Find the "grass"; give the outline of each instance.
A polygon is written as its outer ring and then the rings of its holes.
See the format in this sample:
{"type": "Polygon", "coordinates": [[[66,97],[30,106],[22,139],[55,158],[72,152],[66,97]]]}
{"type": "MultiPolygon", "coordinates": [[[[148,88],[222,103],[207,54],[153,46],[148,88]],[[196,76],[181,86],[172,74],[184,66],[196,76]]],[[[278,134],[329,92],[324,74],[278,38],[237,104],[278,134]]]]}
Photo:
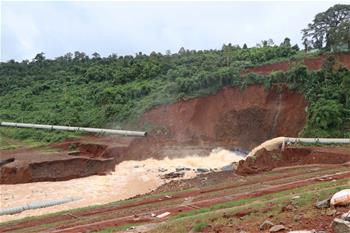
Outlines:
{"type": "Polygon", "coordinates": [[[115,227],[109,227],[99,231],[95,231],[94,233],[112,233],[118,231],[123,231],[127,230],[132,227],[137,225],[133,224],[126,224],[121,226],[115,227]]]}
{"type": "Polygon", "coordinates": [[[350,188],[350,179],[341,179],[343,180],[325,182],[306,186],[276,193],[266,195],[254,198],[249,198],[217,204],[210,207],[179,214],[153,231],[154,233],[169,232],[188,232],[189,227],[193,226],[193,222],[203,222],[210,223],[210,225],[238,225],[244,222],[254,227],[258,223],[266,219],[270,216],[274,216],[276,222],[281,221],[286,213],[281,213],[282,206],[283,207],[290,203],[297,207],[299,212],[303,213],[309,217],[315,217],[317,213],[313,206],[316,201],[325,199],[340,190],[350,188]],[[236,212],[251,209],[255,211],[254,214],[249,214],[241,218],[227,218],[223,217],[223,213],[233,217],[236,212]],[[265,214],[263,210],[268,203],[273,207],[265,214]],[[301,197],[297,199],[292,199],[292,197],[299,195],[301,197]]]}
{"type": "Polygon", "coordinates": [[[200,232],[204,230],[204,227],[205,229],[208,225],[208,223],[206,222],[201,222],[203,221],[196,223],[195,224],[193,227],[193,231],[198,232],[200,232]]]}

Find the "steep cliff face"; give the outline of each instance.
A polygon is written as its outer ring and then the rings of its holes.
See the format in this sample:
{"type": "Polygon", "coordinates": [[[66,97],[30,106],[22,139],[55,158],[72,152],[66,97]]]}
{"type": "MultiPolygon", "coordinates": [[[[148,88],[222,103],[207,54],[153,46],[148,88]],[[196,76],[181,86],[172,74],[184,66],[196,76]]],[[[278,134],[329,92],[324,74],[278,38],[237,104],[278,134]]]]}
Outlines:
{"type": "Polygon", "coordinates": [[[262,86],[251,86],[244,90],[237,88],[225,88],[214,95],[198,98],[192,100],[161,106],[154,109],[146,113],[142,119],[142,125],[155,125],[166,130],[169,139],[175,142],[183,144],[212,144],[243,147],[249,149],[259,144],[269,138],[280,136],[296,136],[302,129],[306,120],[305,108],[307,104],[304,98],[301,94],[288,90],[286,86],[276,86],[269,90],[265,90],[262,86]]]}

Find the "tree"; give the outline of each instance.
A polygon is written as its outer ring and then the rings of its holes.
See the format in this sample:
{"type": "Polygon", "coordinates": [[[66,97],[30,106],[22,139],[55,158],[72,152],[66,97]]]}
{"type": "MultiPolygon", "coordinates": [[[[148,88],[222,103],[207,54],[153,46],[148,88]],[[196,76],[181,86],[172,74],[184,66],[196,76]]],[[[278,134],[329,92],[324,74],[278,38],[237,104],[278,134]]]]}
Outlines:
{"type": "Polygon", "coordinates": [[[242,48],[244,49],[248,49],[248,47],[246,43],[245,42],[242,48]]]}
{"type": "Polygon", "coordinates": [[[95,52],[92,54],[92,59],[100,59],[101,57],[99,53],[95,52]]]}
{"type": "Polygon", "coordinates": [[[319,49],[325,48],[327,50],[332,50],[330,49],[340,43],[349,43],[349,31],[346,31],[350,22],[350,5],[342,4],[337,4],[324,12],[318,13],[315,17],[312,23],[308,24],[307,28],[302,30],[303,34],[303,40],[305,45],[305,40],[310,41],[314,48],[319,49]],[[345,38],[342,36],[345,35],[345,38]]]}
{"type": "Polygon", "coordinates": [[[290,38],[286,37],[282,43],[281,45],[283,45],[281,46],[291,47],[291,42],[290,38]]]}
{"type": "Polygon", "coordinates": [[[178,53],[181,55],[184,55],[186,52],[185,48],[183,47],[181,47],[178,53]]]}
{"type": "Polygon", "coordinates": [[[45,59],[44,53],[42,52],[40,53],[39,53],[34,57],[33,62],[38,62],[39,63],[44,61],[45,59]]]}

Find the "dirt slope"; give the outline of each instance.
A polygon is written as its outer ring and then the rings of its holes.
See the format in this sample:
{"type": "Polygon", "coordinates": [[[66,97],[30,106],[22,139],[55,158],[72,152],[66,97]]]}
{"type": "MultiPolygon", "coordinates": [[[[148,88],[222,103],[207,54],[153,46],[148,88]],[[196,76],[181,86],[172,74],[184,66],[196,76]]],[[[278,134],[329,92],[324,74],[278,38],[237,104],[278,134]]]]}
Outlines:
{"type": "MultiPolygon", "coordinates": [[[[272,64],[267,64],[260,66],[252,67],[247,69],[242,73],[244,74],[251,73],[268,74],[274,71],[287,71],[292,65],[296,63],[296,61],[286,61],[284,62],[280,62],[272,64]]],[[[304,58],[302,61],[308,68],[310,70],[316,70],[320,69],[326,58],[325,54],[322,56],[308,58],[304,58]]],[[[349,52],[341,53],[335,54],[336,61],[338,62],[347,68],[350,69],[350,55],[350,54],[349,52]]]]}
{"type": "Polygon", "coordinates": [[[185,144],[212,144],[228,146],[238,146],[249,149],[259,144],[269,138],[285,135],[292,136],[296,136],[303,127],[305,123],[306,117],[304,110],[307,104],[303,96],[293,91],[288,90],[286,86],[275,86],[270,90],[266,90],[261,86],[251,86],[244,90],[234,87],[229,87],[225,88],[214,95],[194,99],[169,105],[164,105],[156,108],[145,114],[142,119],[142,125],[155,125],[164,129],[168,138],[178,143],[185,144]]]}
{"type": "Polygon", "coordinates": [[[278,150],[268,151],[265,149],[259,150],[254,157],[249,157],[245,160],[240,160],[236,173],[241,175],[254,174],[272,170],[274,168],[290,166],[295,166],[309,164],[344,164],[344,166],[350,166],[348,163],[350,160],[350,147],[336,147],[332,148],[320,147],[289,147],[282,151],[278,150]]]}

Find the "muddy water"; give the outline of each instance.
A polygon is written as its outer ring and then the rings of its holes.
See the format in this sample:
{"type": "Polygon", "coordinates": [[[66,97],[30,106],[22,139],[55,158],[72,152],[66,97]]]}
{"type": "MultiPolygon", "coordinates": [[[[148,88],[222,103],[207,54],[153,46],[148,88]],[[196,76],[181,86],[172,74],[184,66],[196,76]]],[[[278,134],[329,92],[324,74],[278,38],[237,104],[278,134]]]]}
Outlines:
{"type": "MultiPolygon", "coordinates": [[[[34,201],[45,200],[52,200],[70,197],[81,198],[76,201],[60,205],[39,209],[25,211],[21,213],[13,215],[0,216],[0,222],[55,212],[64,210],[92,205],[103,204],[128,198],[139,194],[143,194],[155,189],[166,182],[159,177],[166,173],[174,171],[178,167],[185,167],[193,169],[198,168],[220,168],[243,158],[232,152],[221,149],[215,149],[208,156],[202,157],[195,155],[189,157],[172,159],[166,158],[161,160],[149,159],[142,161],[125,161],[115,166],[115,172],[104,176],[93,176],[66,181],[52,182],[40,182],[24,184],[6,185],[0,185],[0,209],[18,206],[28,204],[34,201]],[[160,168],[168,170],[165,172],[158,171],[160,168]]],[[[186,172],[184,177],[185,179],[194,177],[197,174],[192,170],[186,172]]]]}

